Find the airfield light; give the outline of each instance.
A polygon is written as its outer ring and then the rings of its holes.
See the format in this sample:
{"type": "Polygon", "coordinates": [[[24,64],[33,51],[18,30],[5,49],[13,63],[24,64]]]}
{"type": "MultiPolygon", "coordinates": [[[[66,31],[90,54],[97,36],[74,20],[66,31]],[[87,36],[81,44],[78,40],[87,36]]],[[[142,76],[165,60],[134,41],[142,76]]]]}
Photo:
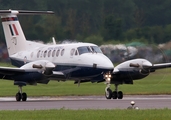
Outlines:
{"type": "Polygon", "coordinates": [[[133,106],[136,104],[134,103],[136,102],[132,101],[130,102],[131,106],[130,106],[126,109],[134,109],[138,110],[140,108],[137,106],[133,106]]]}
{"type": "Polygon", "coordinates": [[[135,102],[133,101],[131,101],[131,105],[134,106],[135,104],[135,102]]]}

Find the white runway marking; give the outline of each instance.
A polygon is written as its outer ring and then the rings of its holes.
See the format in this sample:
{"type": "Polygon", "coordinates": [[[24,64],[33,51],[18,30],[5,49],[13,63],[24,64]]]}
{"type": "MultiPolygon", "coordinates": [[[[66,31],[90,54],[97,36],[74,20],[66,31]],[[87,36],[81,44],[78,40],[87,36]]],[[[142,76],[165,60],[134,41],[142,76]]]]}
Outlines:
{"type": "MultiPolygon", "coordinates": [[[[50,97],[47,96],[43,97],[30,97],[26,100],[29,101],[34,101],[38,100],[36,101],[45,100],[105,100],[107,99],[103,96],[71,96],[55,97],[50,97]]],[[[171,95],[125,95],[123,99],[122,100],[133,100],[131,99],[138,100],[161,100],[170,99],[171,101],[171,95]]],[[[15,97],[0,97],[0,101],[16,101],[15,97]]],[[[118,100],[117,98],[116,100],[118,100]]],[[[122,99],[118,99],[120,100],[122,99]]]]}

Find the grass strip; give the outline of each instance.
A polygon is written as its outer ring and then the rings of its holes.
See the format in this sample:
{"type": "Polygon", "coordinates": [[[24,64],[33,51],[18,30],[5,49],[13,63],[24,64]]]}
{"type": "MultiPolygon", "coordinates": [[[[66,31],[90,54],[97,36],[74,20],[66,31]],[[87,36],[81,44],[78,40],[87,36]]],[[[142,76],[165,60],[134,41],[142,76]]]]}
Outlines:
{"type": "MultiPolygon", "coordinates": [[[[30,96],[73,96],[96,95],[104,95],[104,91],[106,86],[104,83],[83,83],[78,87],[77,85],[73,84],[75,82],[71,81],[61,82],[54,81],[50,81],[48,85],[39,84],[36,86],[31,86],[29,85],[25,87],[23,87],[23,92],[25,92],[30,96]]],[[[141,95],[144,94],[148,95],[149,94],[171,94],[171,69],[162,69],[150,74],[149,76],[143,79],[135,81],[133,85],[121,85],[119,86],[119,90],[123,91],[124,94],[128,94],[132,95],[137,94],[141,95]]],[[[14,96],[18,91],[18,87],[13,85],[13,81],[4,80],[0,80],[0,96],[14,96]]],[[[114,90],[114,85],[111,85],[111,89],[114,90]]]]}
{"type": "Polygon", "coordinates": [[[37,119],[46,120],[105,120],[109,119],[122,120],[136,120],[134,119],[143,120],[163,120],[161,119],[170,120],[171,118],[171,110],[167,109],[160,109],[142,110],[69,110],[62,109],[58,110],[36,110],[30,111],[32,110],[18,111],[0,111],[0,119],[5,120],[33,120],[37,119]]]}

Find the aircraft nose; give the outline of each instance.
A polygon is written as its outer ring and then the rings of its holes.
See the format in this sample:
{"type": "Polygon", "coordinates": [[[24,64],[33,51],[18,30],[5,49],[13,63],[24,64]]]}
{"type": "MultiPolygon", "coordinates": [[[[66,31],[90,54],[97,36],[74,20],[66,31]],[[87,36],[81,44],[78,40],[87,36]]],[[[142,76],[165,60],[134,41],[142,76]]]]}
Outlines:
{"type": "Polygon", "coordinates": [[[101,66],[101,68],[113,70],[114,68],[114,66],[110,59],[103,55],[101,56],[96,57],[96,60],[95,65],[96,63],[98,68],[99,67],[100,68],[101,66]]]}

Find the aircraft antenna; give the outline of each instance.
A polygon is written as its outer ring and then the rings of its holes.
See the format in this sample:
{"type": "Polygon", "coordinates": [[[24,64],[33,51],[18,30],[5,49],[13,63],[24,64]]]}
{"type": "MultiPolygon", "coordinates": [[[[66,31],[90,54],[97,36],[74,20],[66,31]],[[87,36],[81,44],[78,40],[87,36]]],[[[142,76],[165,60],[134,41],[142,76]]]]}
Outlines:
{"type": "Polygon", "coordinates": [[[56,45],[56,42],[54,37],[52,37],[53,44],[56,45]]]}

